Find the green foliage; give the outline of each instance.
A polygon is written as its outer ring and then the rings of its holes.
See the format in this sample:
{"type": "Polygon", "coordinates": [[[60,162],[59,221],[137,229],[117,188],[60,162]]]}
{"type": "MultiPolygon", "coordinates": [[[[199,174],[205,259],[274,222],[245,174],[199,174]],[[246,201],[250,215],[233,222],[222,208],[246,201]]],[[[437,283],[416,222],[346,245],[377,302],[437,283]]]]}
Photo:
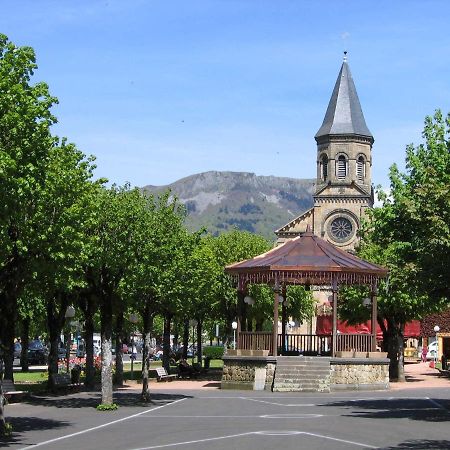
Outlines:
{"type": "Polygon", "coordinates": [[[211,359],[222,359],[224,352],[224,347],[218,346],[208,346],[203,348],[203,355],[211,359]]]}
{"type": "Polygon", "coordinates": [[[394,164],[390,170],[391,188],[389,196],[383,195],[383,208],[375,208],[371,213],[370,241],[383,251],[383,256],[391,266],[396,266],[402,273],[399,279],[403,280],[404,288],[411,287],[421,295],[426,295],[435,302],[444,299],[449,299],[450,257],[450,115],[444,118],[440,111],[436,111],[434,117],[426,117],[423,135],[425,143],[416,147],[409,145],[406,150],[406,173],[401,173],[394,164]]]}
{"type": "Polygon", "coordinates": [[[116,403],[112,403],[110,404],[100,404],[96,406],[97,411],[113,411],[118,409],[119,408],[117,404],[116,403]]]}

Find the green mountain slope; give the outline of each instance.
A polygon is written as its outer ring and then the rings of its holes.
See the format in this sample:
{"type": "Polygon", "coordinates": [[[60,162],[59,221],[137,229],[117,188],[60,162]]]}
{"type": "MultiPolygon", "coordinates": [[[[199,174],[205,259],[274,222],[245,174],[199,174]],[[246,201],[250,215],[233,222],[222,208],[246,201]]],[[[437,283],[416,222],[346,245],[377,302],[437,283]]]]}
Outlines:
{"type": "Polygon", "coordinates": [[[211,171],[190,176],[179,180],[167,186],[145,186],[143,190],[155,194],[170,189],[186,207],[188,213],[187,220],[188,227],[194,230],[204,227],[214,235],[234,227],[260,234],[271,240],[275,239],[274,230],[280,227],[312,206],[313,202],[312,195],[314,187],[314,180],[308,180],[268,176],[257,176],[253,173],[239,172],[223,172],[211,171]]]}

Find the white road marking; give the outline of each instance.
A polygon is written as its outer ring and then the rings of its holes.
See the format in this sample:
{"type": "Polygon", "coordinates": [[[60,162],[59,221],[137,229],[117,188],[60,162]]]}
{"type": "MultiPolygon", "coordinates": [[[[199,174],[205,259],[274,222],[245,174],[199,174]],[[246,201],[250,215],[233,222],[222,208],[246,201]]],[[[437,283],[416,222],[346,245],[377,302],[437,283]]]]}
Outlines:
{"type": "Polygon", "coordinates": [[[249,436],[268,436],[279,437],[299,435],[305,435],[353,445],[361,447],[374,449],[379,447],[372,446],[367,444],[332,437],[318,434],[294,430],[277,430],[273,431],[267,430],[258,431],[243,433],[202,439],[164,444],[146,447],[141,447],[132,450],[148,450],[180,446],[192,444],[197,444],[240,437],[249,436]]]}
{"type": "Polygon", "coordinates": [[[256,415],[154,415],[144,415],[140,418],[165,419],[172,418],[195,419],[215,419],[219,418],[224,419],[248,419],[263,418],[261,419],[272,418],[276,419],[278,418],[282,419],[291,418],[289,419],[303,418],[301,419],[322,417],[325,415],[319,414],[303,414],[287,413],[285,414],[278,414],[256,415]]]}
{"type": "Polygon", "coordinates": [[[39,447],[53,443],[62,440],[83,434],[103,428],[118,423],[137,417],[162,408],[166,406],[169,406],[182,401],[186,398],[182,398],[173,402],[143,411],[139,413],[119,419],[94,427],[74,433],[63,436],[45,441],[35,444],[24,447],[19,450],[26,450],[39,447]]]}
{"type": "Polygon", "coordinates": [[[434,405],[438,407],[438,408],[443,410],[445,411],[449,411],[446,407],[442,405],[438,402],[428,397],[425,398],[434,405]]]}
{"type": "Polygon", "coordinates": [[[305,404],[300,403],[294,404],[285,404],[271,401],[273,402],[263,400],[255,399],[247,397],[240,397],[240,399],[245,400],[261,403],[269,404],[277,406],[288,407],[305,406],[318,406],[314,404],[309,404],[303,403],[305,404]]]}

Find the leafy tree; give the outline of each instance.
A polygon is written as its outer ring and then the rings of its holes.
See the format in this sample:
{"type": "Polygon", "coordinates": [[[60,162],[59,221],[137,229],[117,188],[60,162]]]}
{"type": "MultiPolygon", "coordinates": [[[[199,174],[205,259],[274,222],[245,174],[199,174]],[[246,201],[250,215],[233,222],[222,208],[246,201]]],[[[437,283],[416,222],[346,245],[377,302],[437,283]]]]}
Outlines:
{"type": "Polygon", "coordinates": [[[0,195],[2,202],[0,217],[0,327],[1,339],[6,348],[5,361],[5,377],[12,380],[13,346],[17,315],[17,301],[31,276],[30,260],[35,257],[35,243],[32,239],[33,232],[36,197],[45,180],[45,170],[50,151],[56,145],[56,139],[50,134],[50,127],[57,121],[49,110],[58,100],[50,95],[47,85],[42,82],[31,85],[31,79],[37,66],[33,49],[29,47],[16,47],[5,35],[0,34],[0,195]]]}
{"type": "MultiPolygon", "coordinates": [[[[383,331],[383,341],[390,360],[390,380],[403,380],[403,331],[406,323],[442,308],[449,301],[450,257],[450,191],[450,117],[444,118],[440,111],[436,111],[434,117],[426,117],[423,135],[426,142],[416,147],[409,145],[406,150],[406,172],[402,174],[394,164],[390,170],[391,183],[389,195],[379,192],[384,206],[369,211],[369,219],[362,231],[362,243],[359,255],[374,262],[388,267],[390,271],[388,284],[382,283],[379,290],[378,321],[383,331]]],[[[346,302],[347,313],[368,294],[354,290],[347,293],[346,302]]],[[[341,309],[345,314],[345,305],[341,309]]],[[[364,312],[359,305],[359,311],[364,312]]]]}
{"type": "MultiPolygon", "coordinates": [[[[222,234],[215,238],[211,237],[212,241],[211,245],[213,249],[215,257],[219,266],[223,268],[227,265],[232,263],[251,258],[270,249],[270,244],[265,238],[245,231],[233,230],[233,231],[222,234]]],[[[225,344],[227,343],[228,337],[231,333],[231,324],[236,317],[237,313],[236,306],[237,299],[236,290],[232,284],[230,278],[222,271],[219,277],[219,282],[215,301],[212,305],[215,317],[224,321],[225,335],[225,344]]]]}

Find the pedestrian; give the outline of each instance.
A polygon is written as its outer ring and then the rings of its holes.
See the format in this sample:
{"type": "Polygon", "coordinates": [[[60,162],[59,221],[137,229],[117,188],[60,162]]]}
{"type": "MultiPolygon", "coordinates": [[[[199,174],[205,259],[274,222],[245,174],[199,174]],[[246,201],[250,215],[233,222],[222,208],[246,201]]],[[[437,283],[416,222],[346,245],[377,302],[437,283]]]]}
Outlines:
{"type": "Polygon", "coordinates": [[[426,362],[427,361],[427,357],[428,349],[426,345],[424,345],[422,349],[422,355],[421,353],[422,362],[426,362]]]}

